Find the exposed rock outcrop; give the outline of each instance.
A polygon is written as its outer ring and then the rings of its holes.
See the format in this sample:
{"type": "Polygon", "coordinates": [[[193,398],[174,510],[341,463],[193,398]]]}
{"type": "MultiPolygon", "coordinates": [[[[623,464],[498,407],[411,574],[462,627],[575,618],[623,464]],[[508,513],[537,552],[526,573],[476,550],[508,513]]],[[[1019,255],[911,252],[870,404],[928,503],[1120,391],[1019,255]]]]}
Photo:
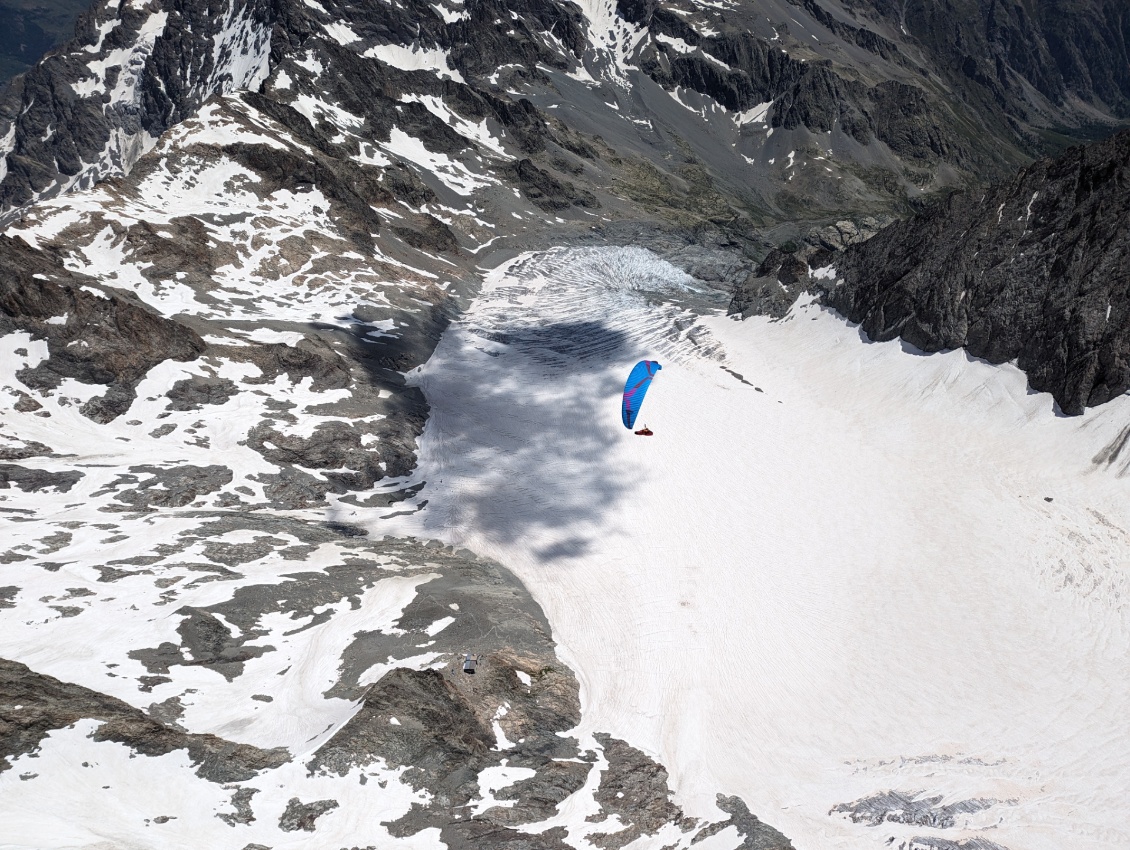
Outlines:
{"type": "MultiPolygon", "coordinates": [[[[720,224],[738,214],[822,218],[861,210],[906,210],[907,200],[1003,174],[1070,139],[1097,137],[1130,117],[1126,38],[1117,0],[1086,0],[1067,9],[1061,0],[995,3],[893,4],[876,0],[792,0],[706,11],[683,1],[618,3],[616,27],[633,46],[613,49],[576,5],[537,0],[498,4],[473,0],[458,15],[419,0],[379,8],[354,0],[338,0],[319,7],[293,1],[227,0],[217,9],[193,0],[167,0],[144,8],[99,2],[79,23],[74,41],[16,80],[0,102],[0,214],[32,200],[128,171],[159,137],[217,95],[247,89],[250,102],[310,145],[302,156],[254,142],[228,145],[228,154],[279,186],[306,180],[322,187],[340,227],[365,252],[381,226],[381,192],[420,207],[436,194],[400,162],[387,162],[380,177],[341,163],[351,143],[335,121],[349,114],[352,131],[370,142],[387,143],[395,130],[419,139],[429,152],[459,158],[485,152],[483,138],[442,114],[449,108],[463,121],[501,128],[515,159],[495,172],[545,211],[608,208],[599,191],[612,183],[607,172],[654,166],[679,181],[679,158],[693,150],[726,201],[705,215],[720,224]],[[561,95],[557,80],[582,68],[607,83],[639,72],[680,100],[682,91],[701,98],[704,137],[688,133],[666,114],[670,100],[594,94],[567,123],[548,110],[561,95]],[[768,131],[787,135],[787,150],[833,153],[834,175],[816,167],[802,180],[781,165],[768,131]],[[566,153],[604,167],[565,181],[547,168],[566,153]],[[436,52],[442,65],[416,70],[393,58],[397,50],[436,52]],[[313,83],[340,114],[312,108],[294,97],[313,83]],[[707,137],[736,134],[743,147],[723,156],[707,137]],[[649,126],[646,141],[625,133],[649,126]],[[319,64],[336,70],[317,81],[319,64]]],[[[454,253],[458,240],[447,223],[422,210],[416,222],[392,222],[407,244],[454,253]]]]}
{"type": "Polygon", "coordinates": [[[963,347],[972,355],[996,364],[1015,360],[1035,389],[1051,393],[1064,411],[1074,415],[1130,390],[1130,299],[1124,283],[1130,274],[1130,233],[1124,225],[1130,215],[1130,131],[1101,143],[1072,149],[1057,160],[1044,159],[1023,170],[1015,179],[987,190],[956,194],[914,218],[893,225],[864,243],[849,247],[834,263],[844,283],[829,290],[826,300],[876,340],[900,338],[926,352],[963,347]]]}
{"type": "Polygon", "coordinates": [[[25,492],[32,492],[53,488],[56,492],[67,493],[85,474],[77,470],[58,472],[28,468],[13,464],[0,463],[0,489],[17,488],[25,492]]]}
{"type": "Polygon", "coordinates": [[[230,379],[209,378],[201,376],[191,376],[193,377],[176,381],[166,395],[170,400],[169,409],[181,411],[201,409],[205,405],[221,405],[239,392],[236,386],[230,379]]]}
{"type": "Polygon", "coordinates": [[[128,410],[135,396],[133,389],[152,367],[167,359],[186,361],[196,358],[206,348],[202,339],[191,329],[158,315],[138,303],[116,295],[101,297],[81,288],[86,281],[58,267],[45,256],[16,239],[0,235],[0,335],[20,330],[47,341],[49,357],[35,366],[24,369],[15,376],[30,389],[55,389],[66,377],[88,384],[107,384],[106,394],[86,402],[81,412],[98,422],[106,423],[128,410]]]}
{"type": "Polygon", "coordinates": [[[94,734],[95,740],[122,742],[140,755],[155,756],[186,748],[201,778],[222,783],[247,780],[261,770],[282,765],[289,758],[285,750],[264,750],[244,744],[235,744],[212,735],[189,734],[162,724],[118,699],[32,671],[25,665],[0,658],[0,772],[11,767],[10,757],[33,750],[50,731],[64,728],[84,718],[102,721],[94,734]]]}
{"type": "Polygon", "coordinates": [[[1038,130],[1042,122],[1065,129],[1073,124],[1086,131],[1087,115],[1071,101],[1095,106],[1118,119],[1130,117],[1130,51],[1124,5],[1118,0],[1036,0],[1006,0],[991,3],[969,0],[939,4],[921,0],[901,5],[880,0],[852,0],[847,5],[855,9],[866,8],[869,13],[902,27],[929,54],[936,69],[973,107],[1022,122],[1038,130]],[[1060,115],[1040,114],[1050,105],[1064,109],[1060,115]],[[1044,97],[1043,105],[1030,96],[1032,89],[1044,97]]]}
{"type": "Polygon", "coordinates": [[[101,0],[79,19],[74,41],[17,78],[0,95],[0,137],[7,140],[7,157],[0,171],[0,210],[77,185],[88,186],[107,175],[127,171],[164,131],[192,113],[213,94],[245,87],[265,73],[270,40],[271,4],[260,0],[231,0],[223,10],[192,0],[168,0],[159,6],[115,3],[101,0]]]}
{"type": "Polygon", "coordinates": [[[291,832],[301,830],[311,832],[315,831],[317,819],[328,811],[338,807],[339,803],[335,800],[319,800],[308,803],[304,803],[296,797],[290,799],[286,808],[279,821],[280,830],[291,832]]]}
{"type": "Polygon", "coordinates": [[[832,808],[832,813],[843,814],[856,823],[864,823],[874,826],[887,822],[899,823],[947,830],[955,826],[958,816],[972,814],[990,808],[1000,802],[998,800],[981,798],[956,801],[943,804],[943,797],[894,791],[861,799],[849,804],[840,804],[832,808]]]}

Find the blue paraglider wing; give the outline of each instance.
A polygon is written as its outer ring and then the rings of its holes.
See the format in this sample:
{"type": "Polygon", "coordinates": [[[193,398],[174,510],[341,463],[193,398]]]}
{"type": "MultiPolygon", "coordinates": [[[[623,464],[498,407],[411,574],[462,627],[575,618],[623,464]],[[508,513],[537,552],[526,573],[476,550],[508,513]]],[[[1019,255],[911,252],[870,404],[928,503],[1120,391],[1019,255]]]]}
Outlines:
{"type": "Polygon", "coordinates": [[[624,426],[629,429],[633,427],[644,398],[654,376],[662,367],[657,361],[643,360],[636,364],[629,376],[625,385],[622,408],[622,417],[624,426]]]}

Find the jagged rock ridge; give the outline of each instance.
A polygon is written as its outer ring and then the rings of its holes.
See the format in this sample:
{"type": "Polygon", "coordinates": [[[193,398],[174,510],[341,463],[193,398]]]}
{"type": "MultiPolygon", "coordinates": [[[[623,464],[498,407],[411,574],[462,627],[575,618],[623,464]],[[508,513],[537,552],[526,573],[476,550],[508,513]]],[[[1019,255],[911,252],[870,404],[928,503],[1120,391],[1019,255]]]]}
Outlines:
{"type": "Polygon", "coordinates": [[[754,4],[701,6],[681,0],[580,4],[535,0],[457,4],[311,3],[232,0],[215,9],[191,0],[144,4],[131,0],[102,0],[79,22],[75,40],[16,81],[0,100],[0,210],[128,170],[164,131],[191,115],[212,96],[244,89],[271,94],[278,120],[281,85],[265,83],[283,67],[286,79],[315,78],[335,104],[362,119],[359,138],[387,141],[391,126],[425,134],[427,149],[448,154],[468,148],[467,131],[418,98],[398,101],[407,90],[439,99],[467,121],[497,120],[521,154],[542,154],[505,178],[513,186],[551,186],[567,206],[610,184],[639,209],[681,207],[678,197],[706,182],[709,190],[684,209],[720,226],[794,218],[825,220],[866,209],[891,211],[918,195],[1003,174],[1071,133],[1086,134],[1128,119],[1125,32],[1113,0],[1089,0],[1085,14],[1069,14],[1054,0],[1041,0],[1029,16],[1022,4],[967,3],[919,10],[882,2],[759,0],[754,4]],[[597,155],[605,161],[595,172],[587,167],[597,155]],[[327,59],[338,73],[321,77],[327,59]],[[956,26],[958,40],[942,36],[956,26]]]}
{"type": "Polygon", "coordinates": [[[1078,414],[1130,390],[1130,301],[1124,284],[1130,271],[1130,235],[1124,225],[1130,215],[1130,133],[1122,133],[1104,142],[1072,149],[1057,160],[1044,159],[1023,170],[1015,179],[982,192],[962,192],[911,219],[892,225],[867,242],[849,247],[834,263],[843,281],[828,292],[827,301],[876,340],[902,339],[926,352],[963,347],[971,354],[997,364],[1015,360],[1035,389],[1050,392],[1066,413],[1078,414]]]}

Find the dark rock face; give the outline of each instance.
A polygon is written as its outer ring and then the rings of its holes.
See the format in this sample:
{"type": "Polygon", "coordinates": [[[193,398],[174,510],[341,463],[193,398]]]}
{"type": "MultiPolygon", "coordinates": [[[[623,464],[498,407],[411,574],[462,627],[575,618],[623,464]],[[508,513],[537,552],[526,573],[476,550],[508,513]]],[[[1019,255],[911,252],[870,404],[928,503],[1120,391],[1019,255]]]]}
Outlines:
{"type": "Polygon", "coordinates": [[[720,830],[732,824],[744,840],[739,850],[792,850],[792,844],[782,833],[762,821],[750,812],[744,801],[737,797],[719,794],[717,798],[717,806],[732,817],[727,821],[721,822],[716,826],[720,830]]]}
{"type": "MultiPolygon", "coordinates": [[[[591,840],[601,848],[620,848],[646,833],[653,833],[670,821],[680,822],[684,819],[681,812],[670,800],[667,771],[640,751],[606,734],[599,733],[595,736],[602,745],[608,764],[594,798],[601,805],[602,815],[615,815],[627,828],[614,833],[594,835],[591,840]]],[[[589,821],[600,821],[601,815],[589,815],[589,821]]]]}
{"type": "Polygon", "coordinates": [[[950,839],[933,836],[915,836],[907,841],[901,842],[898,846],[898,850],[1008,850],[1001,845],[984,838],[977,837],[961,839],[950,839]]]}
{"type": "Polygon", "coordinates": [[[572,205],[597,209],[600,205],[592,193],[585,191],[578,191],[571,183],[559,181],[548,172],[538,168],[530,159],[523,159],[512,165],[511,170],[522,193],[532,202],[544,211],[549,212],[565,209],[572,205]]]}
{"type": "Polygon", "coordinates": [[[205,349],[204,341],[191,329],[155,314],[138,303],[116,296],[103,298],[79,288],[86,281],[65,271],[19,240],[0,236],[0,334],[21,330],[30,333],[34,339],[47,339],[49,358],[17,374],[18,379],[31,389],[55,389],[65,377],[85,383],[109,385],[105,395],[84,405],[81,412],[98,422],[106,423],[127,411],[134,397],[134,387],[152,367],[167,359],[186,361],[194,359],[205,349]]]}
{"type": "Polygon", "coordinates": [[[44,470],[26,468],[15,464],[0,464],[0,489],[8,489],[15,487],[25,492],[33,492],[45,489],[53,489],[61,493],[68,492],[85,474],[76,470],[61,472],[52,472],[44,470]]]}
{"type": "MultiPolygon", "coordinates": [[[[89,185],[105,176],[126,171],[161,133],[195,112],[211,95],[258,86],[270,65],[279,65],[317,31],[316,19],[348,20],[364,38],[448,49],[453,67],[472,81],[488,76],[502,65],[519,64],[531,78],[545,79],[538,67],[567,68],[568,60],[538,35],[549,32],[576,57],[585,44],[580,11],[543,0],[510,3],[505,10],[492,3],[471,4],[469,16],[446,23],[422,0],[398,7],[380,9],[347,0],[329,3],[324,17],[301,3],[274,3],[263,0],[228,0],[221,9],[191,0],[169,0],[152,9],[116,9],[101,1],[80,21],[70,50],[51,57],[16,80],[0,101],[0,139],[10,128],[14,135],[6,169],[0,171],[0,211],[71,185],[89,185]],[[92,84],[85,64],[121,47],[133,51],[128,66],[118,71],[118,80],[102,79],[92,84]],[[156,37],[143,35],[152,14],[167,15],[156,37]]],[[[366,120],[370,137],[386,140],[393,125],[426,138],[429,149],[447,154],[468,148],[468,142],[419,103],[400,104],[397,98],[409,78],[417,88],[426,76],[390,69],[375,77],[371,66],[350,49],[322,40],[319,49],[332,55],[340,78],[329,95],[366,120]]],[[[458,111],[477,121],[488,116],[506,128],[526,154],[544,149],[545,123],[528,101],[513,102],[490,93],[431,78],[433,93],[459,99],[458,111]]],[[[318,181],[334,201],[362,219],[375,217],[371,209],[359,200],[353,187],[323,172],[318,181]]],[[[300,162],[296,171],[287,156],[248,149],[241,155],[258,161],[256,169],[299,177],[316,163],[300,162]]],[[[283,102],[273,101],[269,110],[282,124],[307,123],[305,134],[331,128],[313,127],[283,102]]],[[[357,230],[358,240],[368,242],[368,232],[357,230]]]]}
{"type": "Polygon", "coordinates": [[[201,666],[215,671],[230,681],[242,674],[245,662],[271,651],[274,647],[245,646],[246,641],[236,641],[228,627],[206,611],[185,607],[177,611],[185,616],[178,628],[187,657],[179,646],[166,642],[152,650],[135,650],[130,656],[144,663],[149,672],[167,674],[172,666],[201,666]]]}
{"type": "Polygon", "coordinates": [[[194,376],[176,382],[166,395],[170,400],[169,409],[181,411],[201,409],[205,405],[221,405],[239,392],[236,385],[228,379],[207,378],[202,376],[194,376]]]}
{"type": "Polygon", "coordinates": [[[1115,117],[1130,117],[1130,26],[1125,17],[1125,5],[1115,0],[1002,0],[958,0],[942,4],[921,0],[900,4],[882,1],[852,5],[869,5],[889,19],[900,19],[914,38],[934,56],[937,66],[967,99],[1022,120],[1033,119],[1031,102],[1023,96],[1023,85],[1029,85],[1054,104],[1064,105],[1073,94],[1088,103],[1103,104],[1115,117]]]}
{"type": "MultiPolygon", "coordinates": [[[[270,462],[283,468],[280,474],[272,479],[268,489],[271,499],[280,504],[297,507],[321,503],[326,494],[370,489],[382,477],[407,475],[415,466],[415,442],[426,422],[428,407],[419,388],[399,386],[394,397],[373,400],[370,408],[388,413],[385,419],[352,424],[338,421],[319,424],[308,437],[286,434],[270,421],[260,422],[248,431],[246,444],[270,462]],[[322,479],[315,479],[303,470],[326,470],[322,479]]],[[[365,366],[368,359],[381,357],[376,345],[354,351],[365,366]]],[[[278,419],[286,421],[286,413],[281,413],[278,419]]],[[[358,397],[364,391],[356,389],[358,397]]]]}
{"type": "Polygon", "coordinates": [[[391,764],[408,766],[419,772],[421,781],[433,774],[442,786],[452,781],[457,785],[476,774],[475,765],[490,762],[489,751],[498,744],[487,720],[479,717],[457,686],[458,680],[433,670],[413,671],[400,669],[387,674],[366,699],[366,708],[352,719],[332,743],[322,748],[311,765],[316,767],[331,766],[343,774],[353,763],[364,763],[379,755],[391,759],[391,764]],[[389,717],[396,717],[401,723],[390,727],[389,717]]]}
{"type": "Polygon", "coordinates": [[[328,811],[338,807],[339,803],[335,800],[320,800],[309,803],[303,803],[296,797],[290,799],[286,808],[279,821],[280,830],[291,832],[301,830],[311,832],[315,831],[317,818],[328,811]]]}
{"type": "Polygon", "coordinates": [[[249,745],[232,743],[211,735],[188,734],[161,724],[120,700],[34,672],[22,664],[0,658],[0,772],[11,767],[9,757],[33,751],[48,732],[66,727],[84,718],[102,721],[94,736],[95,740],[121,742],[143,756],[157,756],[184,748],[197,766],[197,775],[215,782],[235,782],[247,780],[263,769],[277,767],[289,759],[285,750],[262,750],[249,745]]]}
{"type": "MultiPolygon", "coordinates": [[[[241,788],[233,792],[231,803],[235,813],[218,813],[217,817],[231,826],[238,824],[248,824],[256,820],[250,803],[258,789],[246,788],[241,788]]],[[[258,845],[247,845],[246,850],[258,845]]]]}
{"type": "Polygon", "coordinates": [[[743,283],[737,287],[729,308],[729,313],[739,313],[744,318],[754,315],[768,315],[778,318],[784,316],[795,300],[799,292],[806,288],[809,282],[809,268],[805,260],[794,251],[786,252],[774,247],[756,270],[748,275],[743,283]]]}
{"type": "Polygon", "coordinates": [[[283,434],[263,424],[254,427],[248,435],[248,445],[276,465],[296,465],[312,469],[342,470],[349,469],[351,473],[333,473],[330,479],[336,481],[345,474],[353,489],[369,489],[383,474],[379,454],[364,450],[361,443],[364,432],[345,423],[331,422],[319,426],[309,438],[283,434]]]}
{"type": "Polygon", "coordinates": [[[103,0],[79,19],[73,45],[82,49],[78,56],[61,50],[16,79],[0,96],[0,136],[12,131],[12,149],[0,187],[0,208],[14,207],[70,184],[88,185],[107,174],[128,169],[150,141],[192,113],[211,95],[245,85],[257,70],[247,57],[259,55],[266,59],[271,20],[269,3],[258,0],[231,0],[224,12],[193,0],[170,0],[157,7],[123,5],[113,9],[103,0]],[[83,84],[95,75],[84,64],[123,48],[130,51],[127,64],[110,70],[88,90],[83,84]],[[142,35],[153,14],[168,14],[156,37],[142,35]],[[107,33],[98,28],[103,22],[114,23],[107,33]],[[229,26],[241,20],[247,23],[243,28],[229,26]]]}
{"type": "Polygon", "coordinates": [[[212,465],[204,467],[188,465],[166,468],[142,465],[131,467],[129,473],[122,476],[106,490],[112,490],[123,484],[136,484],[137,486],[118,492],[114,498],[137,510],[152,510],[159,507],[182,507],[190,504],[200,496],[215,492],[233,480],[233,474],[226,466],[212,465]],[[151,476],[143,480],[139,477],[151,476]]]}
{"type": "MultiPolygon", "coordinates": [[[[596,190],[611,184],[606,175],[566,181],[546,168],[563,153],[620,167],[643,151],[600,151],[604,143],[548,116],[544,101],[507,91],[510,80],[552,93],[554,73],[572,69],[594,50],[588,23],[577,6],[542,0],[470,0],[462,14],[448,19],[423,0],[377,8],[357,0],[334,0],[321,10],[294,0],[228,0],[216,7],[193,0],[165,0],[151,7],[119,9],[101,1],[79,23],[74,41],[16,80],[0,101],[0,137],[11,150],[0,169],[0,214],[38,198],[128,171],[159,136],[216,95],[248,88],[248,100],[311,146],[309,157],[244,143],[229,145],[226,153],[281,186],[304,180],[323,189],[339,226],[366,252],[380,228],[381,193],[421,208],[435,193],[401,163],[391,163],[378,178],[359,179],[359,169],[340,167],[345,145],[327,117],[307,117],[270,75],[281,72],[304,88],[313,76],[300,57],[311,50],[336,71],[317,82],[322,97],[361,119],[360,136],[385,143],[394,127],[420,138],[430,152],[473,155],[481,146],[407,94],[427,94],[471,122],[488,121],[500,127],[519,157],[497,170],[543,210],[608,207],[596,190]],[[451,80],[370,60],[366,47],[391,44],[446,51],[451,80]],[[324,25],[344,21],[359,40],[346,44],[325,37],[324,25]],[[129,51],[128,62],[115,70],[90,70],[114,50],[129,51]]],[[[905,211],[907,198],[1002,175],[1069,138],[1096,138],[1130,117],[1126,23],[1118,0],[956,0],[952,3],[802,0],[705,11],[681,0],[659,3],[629,1],[618,3],[619,16],[649,31],[627,62],[668,91],[696,91],[736,114],[770,102],[766,128],[791,132],[797,150],[833,143],[846,173],[791,184],[779,169],[767,169],[722,192],[736,209],[763,204],[777,215],[843,215],[853,201],[905,211]]],[[[406,245],[454,254],[458,241],[447,225],[423,211],[416,220],[392,225],[406,245]]],[[[742,161],[708,162],[714,179],[730,180],[742,161]]],[[[642,112],[630,121],[650,125],[655,114],[642,112]]],[[[722,209],[707,218],[732,219],[735,211],[722,209]]],[[[653,164],[679,149],[664,139],[665,152],[653,164]]]]}
{"type": "Polygon", "coordinates": [[[245,382],[268,384],[284,373],[293,384],[307,377],[312,378],[312,390],[317,391],[349,387],[351,380],[348,364],[329,346],[314,340],[305,339],[293,346],[278,343],[236,348],[216,347],[215,351],[234,360],[254,363],[261,371],[261,375],[245,382]]]}
{"type": "MultiPolygon", "coordinates": [[[[805,242],[821,251],[828,252],[841,250],[850,245],[865,241],[873,236],[885,225],[894,222],[890,217],[880,218],[865,216],[857,221],[843,220],[810,231],[805,238],[805,242]]],[[[814,254],[809,257],[811,268],[816,269],[821,267],[826,255],[818,256],[814,254]]]]}
{"type": "Polygon", "coordinates": [[[841,804],[834,807],[831,813],[842,813],[854,822],[877,826],[885,822],[902,823],[941,829],[954,828],[957,815],[977,813],[996,805],[999,801],[991,799],[976,799],[964,800],[942,805],[942,796],[927,796],[891,791],[858,800],[849,804],[841,804]]]}
{"type": "MultiPolygon", "coordinates": [[[[862,21],[892,32],[906,32],[906,42],[924,53],[931,70],[945,80],[957,102],[979,114],[994,135],[1011,135],[1030,153],[1051,153],[1063,147],[1065,138],[1084,139],[1104,134],[1077,103],[1097,107],[1098,113],[1121,123],[1130,117],[1130,28],[1125,17],[1125,5],[1117,0],[951,0],[945,3],[917,0],[906,3],[883,0],[848,0],[844,5],[862,21]]],[[[815,0],[804,0],[805,9],[815,5],[815,0]]]]}
{"type": "Polygon", "coordinates": [[[336,19],[348,16],[358,33],[381,36],[384,42],[410,43],[416,37],[422,45],[437,46],[450,51],[452,64],[465,78],[489,77],[499,66],[509,63],[520,64],[536,75],[538,64],[563,68],[562,56],[547,46],[537,34],[552,31],[569,50],[579,53],[585,45],[582,16],[578,8],[539,0],[518,0],[504,4],[494,2],[474,3],[467,7],[468,15],[447,23],[432,6],[421,0],[409,0],[401,5],[376,7],[351,0],[333,0],[322,5],[336,19]]]}
{"type": "MultiPolygon", "coordinates": [[[[652,16],[652,31],[682,38],[689,35],[704,53],[726,64],[729,70],[705,57],[683,54],[661,41],[651,45],[643,54],[640,67],[665,88],[685,87],[709,96],[736,113],[772,101],[771,127],[789,129],[802,128],[826,134],[837,126],[862,145],[876,138],[900,156],[912,162],[936,163],[943,160],[965,168],[976,167],[974,147],[962,139],[943,115],[941,104],[917,86],[890,79],[870,87],[848,76],[829,61],[808,61],[790,56],[768,40],[746,32],[727,33],[701,38],[673,15],[657,13],[652,16]]],[[[895,47],[877,35],[873,46],[892,57],[899,56],[895,47]]],[[[852,34],[868,30],[845,29],[852,34]]],[[[809,6],[825,15],[814,3],[809,6]]]]}
{"type": "Polygon", "coordinates": [[[293,189],[301,185],[317,185],[330,202],[330,214],[335,223],[362,251],[371,252],[373,247],[372,235],[379,232],[382,220],[372,208],[371,203],[386,202],[390,199],[389,192],[372,179],[367,186],[359,184],[354,173],[351,187],[340,164],[316,154],[312,157],[302,156],[262,145],[234,144],[222,149],[233,159],[261,176],[265,184],[262,191],[271,192],[283,187],[293,189]]]}
{"type": "MultiPolygon", "coordinates": [[[[912,200],[955,186],[1002,178],[1035,156],[1058,153],[1068,143],[1101,138],[1130,121],[1130,43],[1123,5],[1119,0],[957,0],[951,2],[868,0],[788,0],[790,8],[768,3],[716,12],[708,27],[701,26],[701,11],[691,4],[624,1],[617,5],[620,16],[649,30],[636,59],[639,69],[669,92],[696,91],[736,113],[769,105],[766,121],[771,129],[792,131],[790,147],[798,152],[815,140],[839,161],[855,159],[861,146],[875,154],[858,156],[851,175],[883,194],[912,200]]],[[[854,212],[882,210],[844,183],[834,188],[792,183],[788,176],[772,203],[796,219],[826,204],[843,203],[839,193],[855,194],[854,212]]]]}
{"type": "Polygon", "coordinates": [[[744,279],[733,290],[733,296],[728,307],[728,314],[738,314],[745,318],[755,315],[766,315],[776,318],[784,317],[800,294],[812,286],[811,272],[827,266],[832,262],[836,251],[868,239],[880,229],[880,219],[866,215],[858,221],[842,220],[810,231],[802,242],[787,242],[770,250],[756,269],[746,274],[744,279]]]}
{"type": "Polygon", "coordinates": [[[972,355],[998,364],[1015,359],[1035,389],[1051,393],[1065,413],[1078,414],[1130,390],[1130,297],[1124,284],[1130,272],[1130,233],[1124,224],[1130,219],[1130,135],[1128,131],[1096,145],[1072,149],[1057,160],[1041,160],[1020,173],[1015,179],[983,192],[959,193],[914,218],[889,227],[867,242],[848,248],[835,264],[844,282],[827,293],[827,301],[876,340],[901,338],[927,353],[963,347],[972,355]]]}

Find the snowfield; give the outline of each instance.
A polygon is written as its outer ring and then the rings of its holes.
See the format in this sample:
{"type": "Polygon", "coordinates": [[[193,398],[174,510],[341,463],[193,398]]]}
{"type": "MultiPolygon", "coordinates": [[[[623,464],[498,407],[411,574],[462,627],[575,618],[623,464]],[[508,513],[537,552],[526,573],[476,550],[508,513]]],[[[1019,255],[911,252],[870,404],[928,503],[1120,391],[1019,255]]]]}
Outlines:
{"type": "Polygon", "coordinates": [[[581,678],[585,732],[608,730],[667,765],[678,801],[690,815],[717,818],[714,792],[738,795],[801,848],[962,847],[1055,850],[1130,847],[1125,798],[1130,785],[1127,557],[1130,531],[1124,442],[1130,403],[1125,397],[1076,419],[1057,414],[1049,395],[1032,393],[1018,369],[973,361],[961,351],[924,356],[897,343],[872,344],[836,315],[802,301],[784,321],[725,319],[716,299],[679,271],[636,249],[561,250],[517,258],[491,273],[477,302],[445,335],[430,362],[411,375],[432,405],[416,477],[426,509],[371,524],[373,531],[437,538],[499,560],[517,573],[547,612],[562,658],[581,678]],[[656,436],[635,438],[619,422],[619,398],[628,369],[644,356],[663,363],[639,417],[656,436]]]}
{"type": "MultiPolygon", "coordinates": [[[[0,776],[0,847],[461,847],[514,811],[512,828],[584,850],[623,840],[630,849],[728,850],[751,845],[730,796],[804,850],[1096,850],[1130,846],[1125,800],[1130,781],[1128,602],[1130,399],[1068,419],[1015,368],[865,341],[857,328],[805,298],[783,321],[726,319],[727,299],[640,248],[561,249],[521,255],[487,272],[482,290],[424,365],[406,375],[431,404],[413,473],[379,480],[371,493],[328,494],[329,507],[273,508],[266,492],[277,465],[245,441],[246,428],[286,408],[279,433],[308,437],[328,417],[353,422],[375,416],[371,386],[315,390],[309,379],[253,383],[258,366],[215,359],[154,366],[126,416],[98,426],[77,411],[90,386],[67,381],[32,414],[16,407],[16,371],[49,355],[24,332],[4,337],[3,446],[47,485],[0,493],[0,665],[16,662],[86,693],[44,700],[42,681],[0,711],[24,724],[53,705],[78,712],[20,750],[0,776]],[[385,757],[422,728],[442,741],[447,728],[395,688],[413,675],[436,677],[483,713],[486,745],[443,758],[478,771],[458,780],[455,818],[427,813],[442,797],[385,757]],[[637,438],[620,425],[620,397],[628,370],[644,357],[662,362],[639,417],[656,435],[637,438]],[[231,380],[233,395],[201,407],[176,407],[164,391],[200,370],[231,380]],[[207,733],[259,749],[257,767],[207,765],[187,748],[207,733]],[[661,817],[640,833],[635,795],[616,808],[623,775],[656,777],[661,817]],[[164,748],[138,751],[138,738],[99,737],[123,719],[165,723],[164,748]],[[485,674],[466,678],[457,663],[464,652],[486,653],[485,674]],[[492,561],[511,569],[543,608],[553,641],[523,589],[492,561]],[[558,658],[580,681],[580,726],[567,708],[577,686],[558,658]],[[358,408],[336,415],[326,405],[350,393],[358,408]],[[684,814],[667,810],[662,765],[684,814]],[[534,711],[562,705],[551,726],[534,711]]],[[[247,339],[298,335],[260,326],[247,339]]]]}

